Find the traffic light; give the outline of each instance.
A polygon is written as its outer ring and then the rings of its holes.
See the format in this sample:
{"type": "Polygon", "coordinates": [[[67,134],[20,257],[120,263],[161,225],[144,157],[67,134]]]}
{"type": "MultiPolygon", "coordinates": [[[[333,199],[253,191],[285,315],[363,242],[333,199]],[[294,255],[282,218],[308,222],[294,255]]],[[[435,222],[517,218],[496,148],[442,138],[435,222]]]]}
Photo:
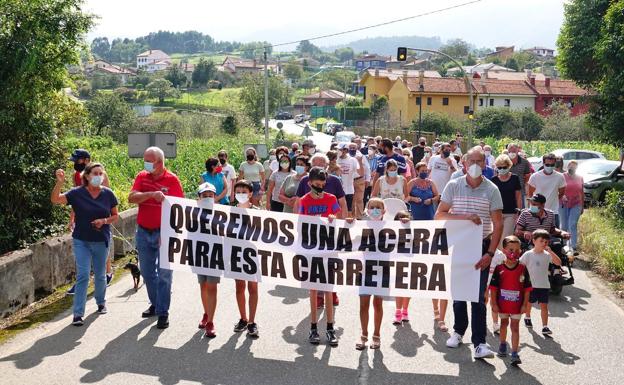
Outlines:
{"type": "Polygon", "coordinates": [[[397,60],[400,61],[406,61],[407,59],[407,48],[405,47],[399,47],[398,49],[397,56],[397,60]]]}

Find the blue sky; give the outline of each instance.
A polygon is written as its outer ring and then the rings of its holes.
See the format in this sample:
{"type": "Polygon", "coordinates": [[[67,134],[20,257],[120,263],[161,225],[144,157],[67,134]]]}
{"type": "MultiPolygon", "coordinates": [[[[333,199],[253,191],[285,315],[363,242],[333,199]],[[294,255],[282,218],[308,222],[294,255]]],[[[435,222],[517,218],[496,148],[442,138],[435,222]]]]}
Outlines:
{"type": "MultiPolygon", "coordinates": [[[[150,0],[86,0],[85,9],[99,16],[96,27],[87,35],[91,39],[98,36],[117,37],[135,37],[159,30],[179,31],[194,30],[209,34],[217,40],[235,40],[240,41],[267,40],[274,44],[342,31],[426,12],[462,3],[470,0],[418,0],[385,2],[368,0],[354,1],[318,0],[311,2],[281,0],[257,1],[239,0],[235,1],[183,0],[178,1],[150,0]]],[[[438,36],[445,40],[453,38],[461,38],[479,47],[493,47],[499,45],[513,45],[522,48],[538,45],[555,48],[556,39],[563,20],[563,0],[482,0],[481,2],[438,14],[423,17],[365,31],[314,41],[317,46],[333,46],[366,37],[407,35],[438,36]]]]}

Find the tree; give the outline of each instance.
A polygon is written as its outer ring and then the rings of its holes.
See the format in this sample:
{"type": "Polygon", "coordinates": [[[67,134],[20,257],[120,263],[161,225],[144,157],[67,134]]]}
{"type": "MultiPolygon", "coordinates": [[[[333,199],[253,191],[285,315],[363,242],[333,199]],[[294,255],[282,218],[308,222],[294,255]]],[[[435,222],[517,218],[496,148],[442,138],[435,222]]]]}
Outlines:
{"type": "Polygon", "coordinates": [[[580,141],[592,139],[592,130],[587,126],[585,117],[581,116],[572,117],[569,109],[566,105],[559,102],[555,102],[549,106],[548,111],[549,115],[544,120],[544,127],[540,134],[540,138],[544,140],[563,140],[580,141]]]}
{"type": "Polygon", "coordinates": [[[334,51],[334,55],[338,58],[339,61],[343,62],[354,59],[354,52],[352,48],[350,47],[345,47],[343,48],[337,49],[334,51]]]}
{"type": "Polygon", "coordinates": [[[178,64],[173,64],[168,70],[164,78],[171,82],[172,86],[177,88],[180,86],[185,84],[187,80],[185,73],[181,69],[178,64]]]}
{"type": "Polygon", "coordinates": [[[302,40],[298,45],[296,49],[296,50],[299,54],[301,57],[306,56],[313,57],[313,56],[321,54],[322,52],[318,47],[311,43],[307,40],[302,40]]]}
{"type": "Polygon", "coordinates": [[[563,75],[575,81],[582,86],[596,91],[596,95],[591,98],[591,107],[589,117],[590,124],[595,127],[600,138],[619,144],[624,144],[624,111],[621,106],[624,95],[624,53],[621,48],[624,37],[624,2],[620,1],[601,0],[591,1],[571,0],[564,5],[564,21],[557,41],[558,53],[557,64],[563,75]]]}
{"type": "Polygon", "coordinates": [[[454,58],[455,59],[459,59],[467,57],[471,49],[470,45],[462,39],[454,39],[449,41],[439,49],[440,51],[454,58]]]}
{"type": "MultiPolygon", "coordinates": [[[[253,124],[259,126],[264,115],[264,77],[257,74],[247,74],[242,81],[242,89],[239,98],[241,105],[243,114],[249,118],[253,124]]],[[[273,113],[277,110],[278,106],[290,104],[291,92],[290,88],[285,85],[283,81],[276,77],[269,77],[269,114],[273,113]]]]}
{"type": "Polygon", "coordinates": [[[486,137],[500,137],[504,135],[508,136],[510,132],[516,132],[518,127],[518,123],[513,113],[513,111],[505,107],[491,107],[479,110],[476,115],[476,128],[475,133],[477,137],[485,138],[486,137]]]}
{"type": "Polygon", "coordinates": [[[213,61],[209,61],[202,57],[199,62],[195,67],[191,77],[193,85],[196,86],[205,87],[210,80],[214,79],[216,71],[213,61]]]}
{"type": "Polygon", "coordinates": [[[108,93],[98,92],[93,98],[86,103],[86,108],[89,113],[95,131],[95,135],[108,135],[118,142],[125,142],[127,139],[127,134],[135,124],[136,116],[128,104],[123,100],[121,95],[117,93],[108,93]]]}
{"type": "Polygon", "coordinates": [[[244,44],[238,49],[242,51],[241,57],[248,59],[252,59],[264,54],[265,48],[269,56],[272,52],[272,47],[270,43],[266,41],[257,41],[255,42],[250,42],[244,44]]]}
{"type": "Polygon", "coordinates": [[[97,37],[92,41],[91,46],[91,52],[98,57],[105,60],[109,60],[111,46],[107,37],[97,37]]]}
{"type": "Polygon", "coordinates": [[[0,179],[0,254],[15,249],[50,233],[52,224],[60,222],[62,211],[51,206],[49,194],[54,184],[54,170],[65,165],[66,161],[57,138],[63,134],[61,123],[70,119],[75,108],[67,109],[67,104],[54,102],[60,97],[58,91],[68,83],[67,66],[79,64],[79,48],[83,37],[93,24],[93,17],[81,11],[82,2],[77,0],[55,0],[39,1],[3,0],[0,4],[0,90],[0,179]]]}
{"type": "MultiPolygon", "coordinates": [[[[452,135],[459,131],[460,123],[457,119],[447,114],[433,111],[423,111],[421,130],[423,132],[433,132],[436,136],[441,135],[452,135]]],[[[418,129],[419,121],[415,119],[412,123],[412,130],[417,131],[418,129]]]]}
{"type": "Polygon", "coordinates": [[[172,84],[169,80],[162,78],[153,81],[146,86],[146,90],[147,90],[150,97],[154,97],[158,98],[159,104],[163,104],[166,97],[178,97],[179,95],[178,90],[172,87],[172,84]]]}
{"type": "Polygon", "coordinates": [[[294,62],[288,62],[284,67],[283,73],[286,78],[294,81],[298,81],[303,75],[303,70],[300,65],[294,62]]]}
{"type": "Polygon", "coordinates": [[[517,61],[514,57],[510,57],[510,58],[506,60],[505,65],[506,68],[512,69],[515,71],[519,71],[520,69],[517,61]]]}

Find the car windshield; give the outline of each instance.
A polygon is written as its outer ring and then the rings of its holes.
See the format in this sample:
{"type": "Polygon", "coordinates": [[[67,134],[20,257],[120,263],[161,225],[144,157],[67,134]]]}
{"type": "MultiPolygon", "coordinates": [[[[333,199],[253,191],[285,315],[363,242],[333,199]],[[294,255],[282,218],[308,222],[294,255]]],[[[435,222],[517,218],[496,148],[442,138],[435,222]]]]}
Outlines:
{"type": "Polygon", "coordinates": [[[337,142],[350,142],[352,138],[352,136],[350,135],[341,135],[340,133],[335,136],[337,142]]]}
{"type": "Polygon", "coordinates": [[[578,169],[579,173],[587,174],[592,175],[599,175],[604,176],[608,175],[618,166],[617,163],[613,163],[591,162],[590,163],[586,162],[579,165],[578,169]]]}

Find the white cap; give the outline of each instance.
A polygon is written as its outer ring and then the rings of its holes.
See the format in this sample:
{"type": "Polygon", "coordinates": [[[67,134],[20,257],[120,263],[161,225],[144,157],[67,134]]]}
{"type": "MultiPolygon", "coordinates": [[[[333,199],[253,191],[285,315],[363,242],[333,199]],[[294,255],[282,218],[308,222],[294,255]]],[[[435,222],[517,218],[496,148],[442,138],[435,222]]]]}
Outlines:
{"type": "Polygon", "coordinates": [[[349,143],[345,142],[339,142],[337,147],[338,147],[339,151],[340,150],[347,148],[348,148],[349,143]]]}
{"type": "Polygon", "coordinates": [[[216,194],[216,187],[212,184],[207,182],[200,184],[198,191],[198,195],[200,195],[205,192],[210,191],[216,194]]]}

